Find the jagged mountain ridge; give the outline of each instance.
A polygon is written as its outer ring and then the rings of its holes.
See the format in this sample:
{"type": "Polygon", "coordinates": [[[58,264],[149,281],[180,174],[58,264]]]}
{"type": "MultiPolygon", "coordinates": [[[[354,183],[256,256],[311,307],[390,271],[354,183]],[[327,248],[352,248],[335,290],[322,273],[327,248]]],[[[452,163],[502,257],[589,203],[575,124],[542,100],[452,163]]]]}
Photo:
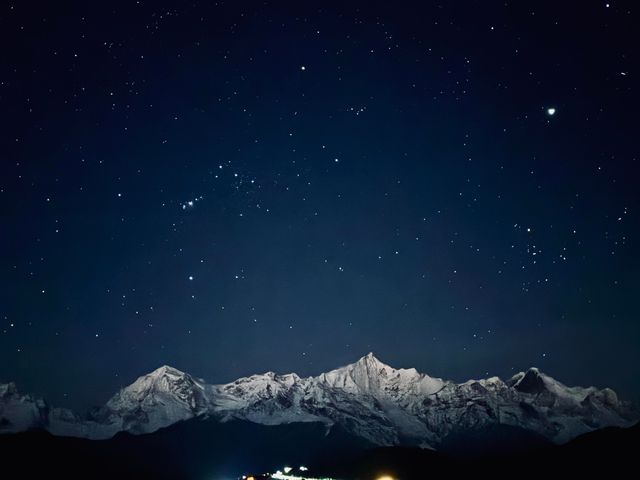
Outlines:
{"type": "Polygon", "coordinates": [[[116,394],[104,405],[81,417],[66,409],[51,408],[43,401],[19,394],[13,384],[0,385],[0,432],[16,432],[35,427],[44,428],[56,435],[74,436],[96,439],[109,438],[121,431],[137,434],[149,433],[177,422],[199,417],[225,422],[235,419],[270,425],[303,422],[323,422],[329,429],[335,424],[375,444],[384,445],[412,444],[435,448],[449,435],[461,430],[479,428],[494,424],[515,426],[540,434],[557,443],[563,443],[580,434],[607,426],[629,426],[639,417],[631,404],[619,401],[613,390],[566,386],[535,368],[517,374],[505,382],[497,377],[458,383],[428,376],[413,369],[396,369],[382,363],[371,352],[354,363],[314,377],[302,378],[295,374],[278,375],[273,372],[242,378],[228,384],[212,385],[166,365],[140,378],[116,394]]]}

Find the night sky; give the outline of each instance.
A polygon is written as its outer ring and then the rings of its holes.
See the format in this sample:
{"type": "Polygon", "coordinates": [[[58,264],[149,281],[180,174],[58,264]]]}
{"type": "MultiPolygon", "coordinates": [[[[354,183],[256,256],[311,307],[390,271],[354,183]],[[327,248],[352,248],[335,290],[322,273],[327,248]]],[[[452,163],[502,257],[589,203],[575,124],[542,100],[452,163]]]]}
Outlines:
{"type": "Polygon", "coordinates": [[[372,350],[384,362],[459,381],[494,375],[505,377],[533,365],[566,383],[610,386],[630,400],[640,396],[638,137],[638,6],[633,2],[339,2],[131,1],[123,2],[3,2],[0,13],[1,60],[0,65],[0,249],[0,381],[16,381],[20,390],[44,396],[53,404],[81,408],[100,403],[138,376],[166,363],[216,384],[268,370],[312,375],[352,362],[372,350]]]}

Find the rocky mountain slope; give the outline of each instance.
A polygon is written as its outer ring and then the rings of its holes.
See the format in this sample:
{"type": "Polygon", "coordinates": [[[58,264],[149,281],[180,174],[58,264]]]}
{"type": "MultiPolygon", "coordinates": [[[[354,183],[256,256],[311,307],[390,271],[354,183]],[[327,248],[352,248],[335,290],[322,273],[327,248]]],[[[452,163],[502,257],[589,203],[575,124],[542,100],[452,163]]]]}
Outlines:
{"type": "Polygon", "coordinates": [[[30,428],[43,428],[56,435],[101,439],[110,438],[118,432],[138,434],[149,433],[184,420],[199,418],[217,421],[244,420],[265,425],[277,425],[304,422],[321,422],[328,430],[337,425],[352,434],[378,445],[408,444],[436,448],[450,435],[493,425],[508,425],[539,434],[556,443],[563,443],[583,433],[609,426],[630,426],[638,419],[637,411],[628,403],[620,401],[612,390],[566,386],[534,368],[519,373],[505,381],[495,377],[458,383],[428,376],[413,369],[395,369],[381,362],[371,353],[352,364],[314,377],[302,378],[295,374],[279,375],[272,372],[239,379],[229,384],[210,385],[172,367],[164,366],[140,378],[116,394],[103,406],[81,416],[65,409],[50,408],[45,402],[17,392],[14,384],[0,385],[0,433],[24,431],[30,428]]]}

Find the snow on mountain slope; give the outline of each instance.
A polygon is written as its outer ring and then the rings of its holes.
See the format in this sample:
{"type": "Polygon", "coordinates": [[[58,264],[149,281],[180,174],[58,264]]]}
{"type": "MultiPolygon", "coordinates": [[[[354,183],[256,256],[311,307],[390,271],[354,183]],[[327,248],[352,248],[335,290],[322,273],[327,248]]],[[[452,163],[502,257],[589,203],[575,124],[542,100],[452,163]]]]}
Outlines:
{"type": "Polygon", "coordinates": [[[103,418],[99,420],[94,419],[90,413],[85,417],[80,416],[68,409],[60,408],[51,408],[46,425],[48,431],[53,434],[58,436],[79,437],[98,440],[111,438],[117,433],[123,430],[123,425],[121,419],[117,418],[103,418]]]}
{"type": "Polygon", "coordinates": [[[148,374],[140,377],[132,384],[124,388],[108,401],[106,406],[114,411],[127,410],[134,408],[140,408],[152,410],[161,405],[172,408],[180,417],[184,411],[196,413],[208,406],[205,384],[197,381],[187,374],[169,366],[163,366],[148,374]]]}
{"type": "Polygon", "coordinates": [[[54,434],[107,439],[119,431],[147,433],[183,420],[204,416],[224,421],[239,419],[270,425],[299,422],[322,422],[329,428],[335,424],[380,446],[407,443],[436,448],[448,435],[466,429],[474,429],[499,423],[524,428],[561,443],[585,432],[607,426],[628,426],[639,416],[629,404],[620,401],[611,389],[568,387],[534,368],[518,373],[505,382],[497,377],[469,381],[459,384],[422,374],[413,369],[395,369],[381,362],[371,352],[354,363],[314,377],[302,378],[295,374],[279,375],[272,372],[239,379],[225,385],[209,385],[167,365],[139,378],[110,399],[105,406],[90,412],[84,419],[65,409],[48,409],[44,403],[16,393],[15,387],[0,387],[0,423],[0,431],[19,431],[31,426],[44,425],[54,434]]]}
{"type": "Polygon", "coordinates": [[[305,384],[296,374],[278,375],[272,372],[239,379],[229,384],[216,386],[212,409],[223,421],[234,419],[244,419],[264,424],[276,424],[297,422],[324,421],[324,419],[306,411],[300,402],[305,384]]]}
{"type": "Polygon", "coordinates": [[[318,380],[334,388],[338,388],[353,394],[368,394],[376,396],[385,396],[397,400],[416,395],[430,395],[440,390],[446,383],[440,378],[432,378],[424,374],[420,374],[414,369],[395,369],[379,361],[373,354],[369,353],[355,363],[320,375],[318,380]]]}
{"type": "Polygon", "coordinates": [[[80,418],[67,409],[53,409],[48,420],[49,431],[57,435],[84,437],[94,439],[110,438],[121,430],[136,434],[149,433],[181,421],[190,419],[208,412],[211,404],[210,395],[212,387],[206,385],[187,374],[169,366],[163,366],[148,374],[140,377],[135,382],[119,391],[102,407],[93,410],[84,418],[80,418]]]}
{"type": "Polygon", "coordinates": [[[31,428],[45,425],[48,409],[46,403],[40,399],[35,399],[29,395],[24,395],[19,393],[14,383],[0,384],[0,433],[10,433],[22,431],[31,428]]]}
{"type": "Polygon", "coordinates": [[[132,433],[147,433],[183,420],[189,419],[207,412],[210,404],[210,400],[207,386],[185,373],[168,366],[163,366],[147,375],[138,378],[134,383],[123,389],[108,401],[104,409],[94,415],[97,420],[108,419],[116,422],[121,421],[121,430],[128,431],[132,433]]]}
{"type": "Polygon", "coordinates": [[[397,434],[381,413],[379,407],[368,402],[366,397],[355,395],[327,385],[315,377],[301,378],[295,374],[279,375],[268,373],[239,379],[229,384],[217,386],[211,411],[222,420],[241,419],[269,425],[298,422],[323,422],[329,427],[336,423],[350,425],[350,430],[370,440],[375,438],[376,443],[392,444],[397,442],[397,434]]]}

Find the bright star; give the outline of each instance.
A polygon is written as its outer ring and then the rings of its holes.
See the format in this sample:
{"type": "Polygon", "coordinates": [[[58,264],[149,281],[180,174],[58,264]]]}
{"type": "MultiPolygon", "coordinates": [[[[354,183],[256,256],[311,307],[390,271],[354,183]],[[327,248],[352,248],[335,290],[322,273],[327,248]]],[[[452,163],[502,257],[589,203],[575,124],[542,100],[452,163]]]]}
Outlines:
{"type": "Polygon", "coordinates": [[[551,107],[547,109],[547,114],[550,116],[552,116],[556,113],[556,109],[552,107],[551,107]]]}

